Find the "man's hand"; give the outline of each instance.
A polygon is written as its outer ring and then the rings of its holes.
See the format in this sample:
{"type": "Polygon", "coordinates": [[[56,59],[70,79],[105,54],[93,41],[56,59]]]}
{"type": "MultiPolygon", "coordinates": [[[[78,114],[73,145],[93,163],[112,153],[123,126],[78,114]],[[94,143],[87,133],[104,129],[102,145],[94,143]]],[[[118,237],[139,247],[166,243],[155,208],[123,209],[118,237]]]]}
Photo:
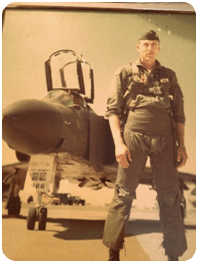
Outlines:
{"type": "Polygon", "coordinates": [[[124,143],[121,143],[115,146],[115,153],[117,162],[122,165],[123,168],[128,168],[129,166],[129,162],[132,161],[132,158],[130,153],[127,147],[124,143]]]}
{"type": "Polygon", "coordinates": [[[128,148],[127,147],[124,142],[122,137],[120,125],[120,120],[118,116],[117,115],[113,115],[109,117],[109,122],[113,137],[115,146],[115,154],[117,162],[122,165],[123,168],[128,168],[129,166],[129,161],[132,161],[131,155],[128,148]]]}
{"type": "Polygon", "coordinates": [[[186,152],[186,149],[183,147],[178,147],[177,152],[177,156],[178,168],[179,168],[185,165],[188,158],[188,156],[186,152]]]}
{"type": "Polygon", "coordinates": [[[186,162],[188,158],[185,147],[183,146],[185,145],[184,138],[184,129],[185,127],[183,123],[176,123],[176,127],[177,141],[179,146],[177,150],[177,159],[178,165],[177,167],[179,168],[185,165],[186,162]]]}

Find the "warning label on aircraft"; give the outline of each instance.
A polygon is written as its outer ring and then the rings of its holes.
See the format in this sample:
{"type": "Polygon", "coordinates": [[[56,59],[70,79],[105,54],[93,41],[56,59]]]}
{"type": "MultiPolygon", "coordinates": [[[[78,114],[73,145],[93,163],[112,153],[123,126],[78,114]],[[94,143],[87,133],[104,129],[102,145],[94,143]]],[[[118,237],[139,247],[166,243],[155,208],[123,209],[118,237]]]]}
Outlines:
{"type": "Polygon", "coordinates": [[[33,155],[31,157],[28,169],[28,173],[31,179],[31,185],[34,189],[35,187],[36,192],[48,192],[50,182],[55,171],[55,161],[54,163],[55,158],[54,156],[44,155],[33,155]]]}

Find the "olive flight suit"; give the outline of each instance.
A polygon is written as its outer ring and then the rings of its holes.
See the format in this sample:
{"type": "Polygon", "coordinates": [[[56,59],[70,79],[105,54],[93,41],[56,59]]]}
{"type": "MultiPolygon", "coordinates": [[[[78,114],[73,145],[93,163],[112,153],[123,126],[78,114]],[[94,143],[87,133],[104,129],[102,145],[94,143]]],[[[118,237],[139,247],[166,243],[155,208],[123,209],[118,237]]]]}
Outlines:
{"type": "Polygon", "coordinates": [[[120,68],[116,73],[111,84],[107,107],[106,118],[108,118],[112,115],[116,115],[121,118],[126,117],[123,133],[124,141],[130,152],[132,159],[128,168],[126,169],[119,164],[114,195],[105,224],[103,242],[110,250],[119,251],[123,246],[126,228],[130,214],[132,202],[135,197],[135,192],[147,160],[147,156],[149,156],[157,193],[160,210],[160,219],[164,238],[163,243],[166,255],[181,256],[187,248],[183,222],[180,209],[180,202],[176,156],[176,142],[174,134],[174,123],[184,123],[185,119],[183,103],[183,95],[179,85],[174,71],[164,67],[157,61],[154,69],[149,72],[138,59],[135,63],[120,68]]]}

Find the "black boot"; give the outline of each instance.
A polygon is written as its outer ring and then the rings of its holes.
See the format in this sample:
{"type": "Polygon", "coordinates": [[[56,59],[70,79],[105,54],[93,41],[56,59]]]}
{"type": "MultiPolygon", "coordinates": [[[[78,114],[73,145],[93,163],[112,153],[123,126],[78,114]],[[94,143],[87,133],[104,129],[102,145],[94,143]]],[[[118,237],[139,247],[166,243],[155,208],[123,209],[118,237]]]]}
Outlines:
{"type": "Polygon", "coordinates": [[[168,256],[168,261],[179,261],[178,257],[171,255],[168,256]]]}
{"type": "Polygon", "coordinates": [[[109,260],[107,261],[120,261],[119,256],[119,251],[117,251],[109,250],[109,260]]]}

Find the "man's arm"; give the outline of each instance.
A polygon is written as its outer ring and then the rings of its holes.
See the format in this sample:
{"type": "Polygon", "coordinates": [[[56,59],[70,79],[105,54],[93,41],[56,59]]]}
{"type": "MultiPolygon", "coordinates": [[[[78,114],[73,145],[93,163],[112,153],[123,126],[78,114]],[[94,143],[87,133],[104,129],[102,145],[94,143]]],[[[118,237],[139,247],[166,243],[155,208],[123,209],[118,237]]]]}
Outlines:
{"type": "Polygon", "coordinates": [[[127,147],[124,142],[122,137],[120,123],[119,117],[117,115],[113,115],[109,117],[109,121],[112,134],[114,140],[115,148],[115,153],[117,162],[121,164],[123,167],[124,168],[128,168],[129,166],[129,161],[132,161],[131,155],[128,148],[127,147]]]}
{"type": "Polygon", "coordinates": [[[178,148],[177,151],[177,160],[179,164],[178,167],[179,168],[185,165],[186,162],[188,157],[186,151],[185,146],[184,135],[184,131],[185,125],[184,127],[185,120],[184,107],[184,103],[183,94],[174,71],[169,70],[169,77],[171,85],[170,93],[173,97],[172,103],[172,107],[173,117],[176,124],[176,132],[178,148]]]}
{"type": "Polygon", "coordinates": [[[177,160],[179,164],[178,167],[179,168],[185,165],[186,162],[188,158],[188,156],[186,152],[185,144],[184,139],[184,133],[185,127],[183,123],[176,123],[176,127],[177,141],[178,145],[177,154],[177,160]]]}

